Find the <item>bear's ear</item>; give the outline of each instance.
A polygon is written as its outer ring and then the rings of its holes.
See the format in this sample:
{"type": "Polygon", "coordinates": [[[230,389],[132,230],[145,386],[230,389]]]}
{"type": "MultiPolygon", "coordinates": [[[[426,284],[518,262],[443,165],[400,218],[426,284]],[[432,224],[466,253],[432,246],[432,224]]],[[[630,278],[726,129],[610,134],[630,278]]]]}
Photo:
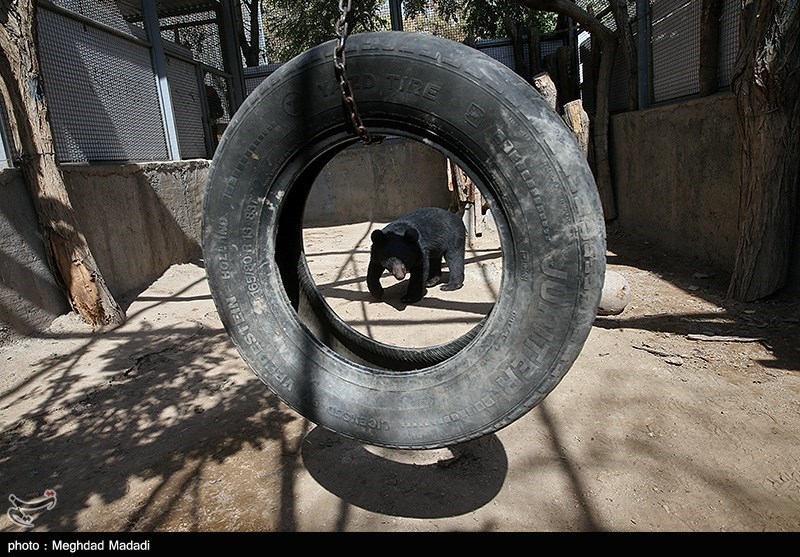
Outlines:
{"type": "Polygon", "coordinates": [[[385,237],[382,231],[382,230],[377,229],[372,232],[371,237],[372,242],[376,244],[380,244],[384,242],[385,241],[385,237]]]}
{"type": "Polygon", "coordinates": [[[405,230],[404,235],[405,239],[418,245],[420,237],[419,232],[415,227],[410,227],[405,230]]]}

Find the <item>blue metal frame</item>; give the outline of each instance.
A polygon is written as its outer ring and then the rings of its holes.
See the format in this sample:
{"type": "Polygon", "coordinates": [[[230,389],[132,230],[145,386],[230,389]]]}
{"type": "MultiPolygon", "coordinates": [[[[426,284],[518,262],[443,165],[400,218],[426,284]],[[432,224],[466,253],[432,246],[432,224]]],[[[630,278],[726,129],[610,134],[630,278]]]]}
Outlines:
{"type": "Polygon", "coordinates": [[[158,15],[155,0],[141,0],[144,18],[144,26],[151,45],[151,53],[156,79],[168,152],[169,160],[180,160],[181,158],[174,109],[167,74],[165,56],[161,40],[158,15]]]}

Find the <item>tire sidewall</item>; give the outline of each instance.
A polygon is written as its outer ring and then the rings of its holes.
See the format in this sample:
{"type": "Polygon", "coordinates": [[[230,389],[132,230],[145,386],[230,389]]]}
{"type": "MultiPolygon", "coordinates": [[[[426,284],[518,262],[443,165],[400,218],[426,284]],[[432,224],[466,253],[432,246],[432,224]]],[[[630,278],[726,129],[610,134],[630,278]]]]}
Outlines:
{"type": "Polygon", "coordinates": [[[602,215],[590,170],[562,122],[530,87],[503,66],[472,49],[451,41],[406,33],[381,33],[350,36],[346,53],[348,69],[362,116],[371,132],[404,136],[425,141],[456,161],[484,186],[502,238],[503,282],[500,295],[484,326],[467,347],[442,363],[412,372],[388,372],[350,361],[327,347],[308,330],[290,304],[274,256],[280,249],[276,233],[283,201],[296,176],[316,157],[351,141],[333,71],[332,43],[313,49],[283,66],[251,94],[231,122],[210,169],[205,201],[203,231],[206,268],[212,293],[223,323],[244,359],[273,392],[308,419],[327,428],[372,444],[413,448],[444,446],[490,433],[517,419],[547,396],[570,368],[589,333],[601,292],[605,253],[602,215]]]}

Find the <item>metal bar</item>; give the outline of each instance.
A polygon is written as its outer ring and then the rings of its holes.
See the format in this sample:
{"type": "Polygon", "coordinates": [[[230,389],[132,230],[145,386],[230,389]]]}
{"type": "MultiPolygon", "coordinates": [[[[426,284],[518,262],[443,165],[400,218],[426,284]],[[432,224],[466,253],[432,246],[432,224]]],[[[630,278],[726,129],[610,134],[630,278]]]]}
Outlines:
{"type": "Polygon", "coordinates": [[[645,109],[651,106],[652,102],[651,88],[651,71],[652,65],[650,11],[649,6],[649,0],[637,0],[636,5],[637,27],[638,89],[639,105],[639,109],[645,109]]]}
{"type": "Polygon", "coordinates": [[[133,35],[129,34],[97,21],[91,19],[83,15],[57,5],[47,0],[39,0],[39,7],[81,23],[82,24],[91,27],[146,48],[151,48],[151,42],[142,39],[133,35]]]}
{"type": "Polygon", "coordinates": [[[11,155],[7,147],[7,143],[5,135],[5,128],[4,115],[0,114],[0,169],[12,166],[11,160],[11,155]]]}
{"type": "Polygon", "coordinates": [[[158,15],[155,0],[142,0],[142,6],[144,14],[144,22],[147,35],[151,43],[151,56],[156,79],[156,83],[167,145],[169,160],[180,160],[180,153],[175,114],[167,76],[165,55],[160,34],[158,15]]]}
{"type": "Polygon", "coordinates": [[[163,30],[171,30],[194,27],[201,25],[217,25],[217,18],[207,18],[207,19],[170,24],[171,25],[165,25],[160,28],[163,30]]]}
{"type": "Polygon", "coordinates": [[[389,4],[391,25],[392,30],[399,31],[403,31],[403,22],[402,13],[401,0],[389,0],[389,4]]]}
{"type": "Polygon", "coordinates": [[[204,72],[213,74],[224,79],[228,80],[232,79],[232,75],[213,66],[208,65],[204,63],[193,60],[204,72]]]}
{"type": "Polygon", "coordinates": [[[165,58],[172,58],[201,67],[206,72],[214,74],[225,79],[230,79],[232,76],[228,73],[213,66],[201,62],[191,57],[176,51],[165,52],[165,58]]]}
{"type": "Polygon", "coordinates": [[[220,0],[219,22],[218,24],[221,38],[223,59],[225,70],[231,74],[232,91],[230,95],[232,104],[231,109],[231,115],[237,110],[244,100],[245,94],[245,85],[241,63],[240,49],[234,24],[235,18],[235,10],[231,0],[220,0]]]}
{"type": "Polygon", "coordinates": [[[203,127],[204,133],[204,139],[207,157],[212,159],[215,149],[215,141],[213,137],[213,131],[210,120],[208,103],[206,91],[205,76],[205,72],[198,63],[195,67],[198,90],[200,91],[200,101],[203,127]]]}

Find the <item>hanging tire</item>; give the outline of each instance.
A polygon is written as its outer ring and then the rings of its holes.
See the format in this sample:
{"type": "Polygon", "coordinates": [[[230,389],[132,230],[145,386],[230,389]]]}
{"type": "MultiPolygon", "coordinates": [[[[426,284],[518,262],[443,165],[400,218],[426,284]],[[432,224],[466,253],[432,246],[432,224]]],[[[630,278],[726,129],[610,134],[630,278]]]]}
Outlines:
{"type": "Polygon", "coordinates": [[[515,421],[543,400],[566,374],[584,345],[597,312],[605,268],[605,229],[595,183],[587,164],[560,118],[530,86],[502,64],[462,44],[425,35],[389,32],[354,35],[347,40],[347,70],[363,120],[372,135],[398,136],[421,141],[455,161],[479,185],[496,221],[503,254],[503,277],[498,299],[489,315],[470,334],[445,345],[446,350],[412,366],[401,361],[406,349],[382,346],[369,339],[354,346],[355,331],[342,329],[303,279],[302,214],[314,178],[334,155],[354,142],[333,70],[333,43],[322,44],[287,63],[258,86],[233,117],[211,165],[204,203],[203,240],[208,283],[223,323],[245,361],[273,392],[311,422],[366,443],[398,448],[433,448],[456,444],[493,432],[515,421]]]}

